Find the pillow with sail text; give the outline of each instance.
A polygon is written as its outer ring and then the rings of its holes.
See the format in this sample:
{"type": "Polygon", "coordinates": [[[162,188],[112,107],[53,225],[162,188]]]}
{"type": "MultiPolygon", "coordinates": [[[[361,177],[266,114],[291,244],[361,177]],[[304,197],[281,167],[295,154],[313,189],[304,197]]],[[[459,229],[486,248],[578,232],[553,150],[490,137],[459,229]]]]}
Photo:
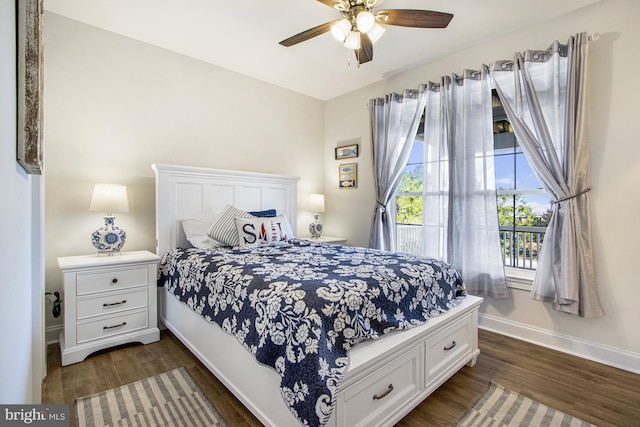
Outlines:
{"type": "Polygon", "coordinates": [[[286,244],[288,240],[285,229],[284,216],[277,216],[275,217],[251,218],[246,218],[236,217],[235,219],[239,240],[239,247],[248,248],[262,246],[272,246],[286,244]]]}

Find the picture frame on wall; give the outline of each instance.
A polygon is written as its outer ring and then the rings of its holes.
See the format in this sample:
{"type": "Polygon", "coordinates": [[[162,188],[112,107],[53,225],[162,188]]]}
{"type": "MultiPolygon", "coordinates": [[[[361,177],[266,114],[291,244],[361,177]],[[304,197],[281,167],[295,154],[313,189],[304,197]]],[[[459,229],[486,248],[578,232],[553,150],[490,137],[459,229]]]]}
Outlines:
{"type": "Polygon", "coordinates": [[[338,160],[350,158],[355,158],[359,156],[358,149],[358,144],[352,144],[347,146],[335,147],[335,159],[338,160]]]}
{"type": "Polygon", "coordinates": [[[357,188],[357,163],[339,164],[339,189],[353,189],[357,188]]]}
{"type": "Polygon", "coordinates": [[[43,23],[43,0],[20,0],[16,1],[17,9],[17,34],[16,38],[17,66],[17,125],[16,160],[28,174],[42,174],[43,170],[43,107],[42,103],[43,89],[42,39],[43,23]]]}

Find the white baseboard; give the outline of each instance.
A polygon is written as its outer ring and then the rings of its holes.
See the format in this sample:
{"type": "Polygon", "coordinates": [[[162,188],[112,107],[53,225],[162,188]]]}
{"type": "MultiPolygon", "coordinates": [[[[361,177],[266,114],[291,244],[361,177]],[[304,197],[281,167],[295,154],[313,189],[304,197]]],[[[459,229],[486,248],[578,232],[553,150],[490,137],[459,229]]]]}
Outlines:
{"type": "Polygon", "coordinates": [[[589,341],[547,330],[485,314],[479,314],[478,322],[480,328],[549,348],[603,364],[635,373],[640,374],[640,354],[617,348],[589,341]]]}
{"type": "Polygon", "coordinates": [[[46,328],[45,332],[46,336],[45,334],[46,345],[54,344],[59,342],[59,337],[60,333],[63,329],[63,325],[59,323],[59,325],[50,326],[46,328]]]}

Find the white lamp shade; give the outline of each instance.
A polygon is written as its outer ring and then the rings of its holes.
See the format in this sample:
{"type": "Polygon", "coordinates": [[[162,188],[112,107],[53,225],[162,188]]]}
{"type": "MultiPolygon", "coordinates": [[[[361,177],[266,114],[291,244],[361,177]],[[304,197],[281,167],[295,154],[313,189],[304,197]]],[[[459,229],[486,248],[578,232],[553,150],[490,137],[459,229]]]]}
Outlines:
{"type": "Polygon", "coordinates": [[[331,31],[334,37],[340,42],[344,42],[347,36],[352,28],[351,22],[346,18],[339,21],[331,26],[331,31]]]}
{"type": "Polygon", "coordinates": [[[371,12],[367,11],[363,11],[357,14],[356,21],[356,25],[358,30],[363,33],[367,33],[374,27],[375,23],[375,17],[371,12]]]}
{"type": "Polygon", "coordinates": [[[324,212],[325,210],[325,199],[323,194],[311,194],[309,197],[309,210],[315,212],[324,212]]]}
{"type": "Polygon", "coordinates": [[[350,31],[344,43],[347,48],[352,49],[360,49],[360,42],[361,44],[360,36],[361,36],[360,32],[356,31],[350,31]]]}
{"type": "Polygon", "coordinates": [[[91,211],[105,212],[109,214],[116,212],[128,212],[129,210],[128,200],[126,186],[114,184],[96,184],[94,190],[89,209],[91,211]]]}
{"type": "Polygon", "coordinates": [[[372,43],[375,43],[382,35],[385,31],[385,28],[380,25],[376,23],[375,23],[370,31],[367,33],[372,43]]]}

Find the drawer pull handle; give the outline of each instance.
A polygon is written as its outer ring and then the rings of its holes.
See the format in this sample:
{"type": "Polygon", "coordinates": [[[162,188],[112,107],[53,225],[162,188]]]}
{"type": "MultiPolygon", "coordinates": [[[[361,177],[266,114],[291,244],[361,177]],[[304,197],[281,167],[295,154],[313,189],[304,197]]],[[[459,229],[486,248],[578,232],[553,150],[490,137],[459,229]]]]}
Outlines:
{"type": "Polygon", "coordinates": [[[119,305],[124,304],[128,301],[125,300],[123,300],[118,302],[112,303],[105,303],[104,302],[103,307],[107,307],[119,305]]]}
{"type": "Polygon", "coordinates": [[[104,325],[103,330],[107,330],[116,328],[121,327],[126,325],[126,322],[122,322],[121,324],[110,326],[105,326],[104,325]]]}
{"type": "Polygon", "coordinates": [[[386,391],[379,395],[377,394],[373,396],[373,399],[376,400],[382,399],[392,392],[393,390],[394,389],[392,384],[389,384],[388,388],[386,391]]]}
{"type": "Polygon", "coordinates": [[[444,349],[444,351],[448,351],[454,348],[457,344],[455,340],[448,346],[445,346],[444,349]]]}
{"type": "Polygon", "coordinates": [[[113,278],[112,280],[112,284],[113,282],[114,284],[118,282],[118,279],[117,278],[113,278]]]}

